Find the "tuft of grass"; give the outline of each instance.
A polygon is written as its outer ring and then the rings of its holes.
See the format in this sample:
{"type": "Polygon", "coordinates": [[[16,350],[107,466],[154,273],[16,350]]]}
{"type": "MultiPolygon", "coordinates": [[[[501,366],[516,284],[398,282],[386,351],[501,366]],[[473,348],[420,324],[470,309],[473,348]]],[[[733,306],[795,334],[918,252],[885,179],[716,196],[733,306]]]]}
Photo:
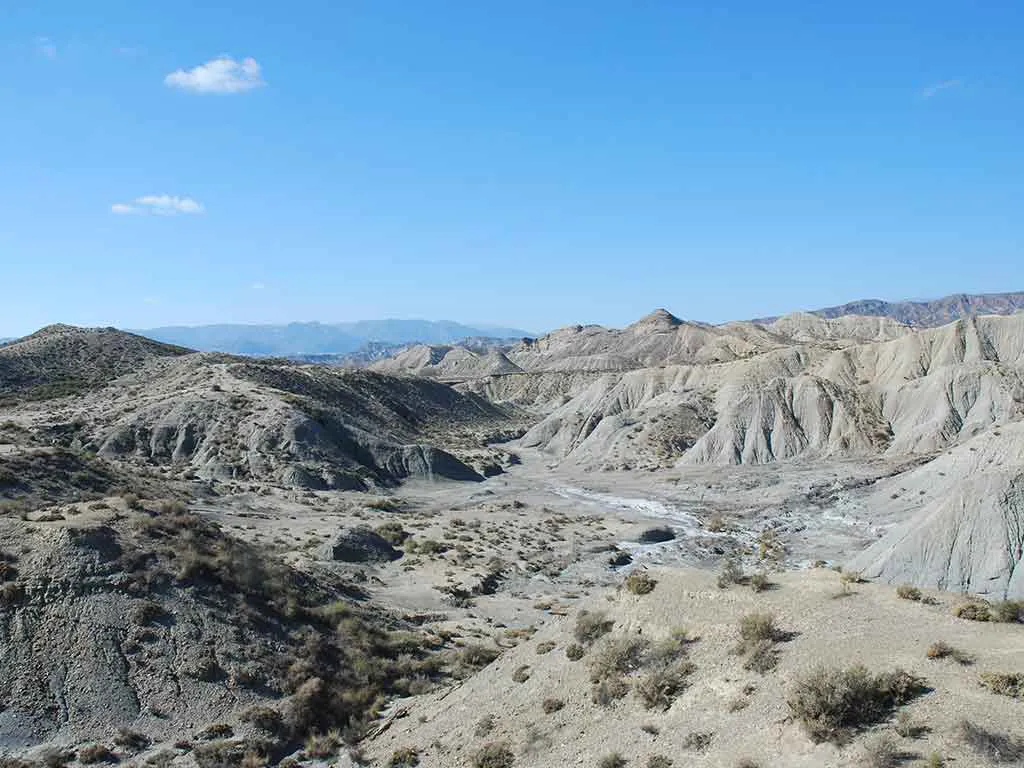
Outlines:
{"type": "Polygon", "coordinates": [[[626,760],[619,752],[613,752],[604,756],[599,763],[599,768],[624,768],[627,764],[626,760]]]}
{"type": "Polygon", "coordinates": [[[980,681],[982,686],[998,694],[1014,698],[1024,698],[1024,673],[997,673],[988,672],[980,674],[980,681]]]}
{"type": "Polygon", "coordinates": [[[902,670],[873,674],[860,664],[844,669],[822,667],[797,680],[788,699],[788,705],[795,716],[801,721],[814,742],[830,741],[837,744],[843,744],[853,730],[879,722],[889,716],[893,709],[908,702],[925,691],[924,681],[902,670]]]}
{"type": "Polygon", "coordinates": [[[485,745],[473,755],[472,762],[473,768],[513,768],[515,757],[507,742],[492,742],[485,745]]]}

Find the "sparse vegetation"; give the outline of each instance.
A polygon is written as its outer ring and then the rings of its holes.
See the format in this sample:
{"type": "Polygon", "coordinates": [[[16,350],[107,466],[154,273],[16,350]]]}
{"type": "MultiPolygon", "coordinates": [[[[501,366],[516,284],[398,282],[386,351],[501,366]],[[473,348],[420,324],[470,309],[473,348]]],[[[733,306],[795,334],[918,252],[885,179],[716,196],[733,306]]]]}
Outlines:
{"type": "Polygon", "coordinates": [[[956,617],[972,621],[987,622],[992,618],[989,604],[981,601],[973,600],[959,604],[955,607],[953,612],[956,617]]]}
{"type": "Polygon", "coordinates": [[[923,681],[902,670],[873,674],[860,665],[844,669],[820,668],[797,680],[788,700],[789,707],[815,742],[830,741],[842,744],[853,730],[878,722],[886,717],[894,708],[910,701],[925,690],[923,681]]]}
{"type": "Polygon", "coordinates": [[[949,658],[964,666],[972,664],[974,660],[971,655],[942,641],[935,642],[927,649],[926,654],[929,659],[940,659],[949,658]]]}
{"type": "Polygon", "coordinates": [[[496,720],[493,714],[488,714],[478,720],[475,726],[474,733],[476,737],[481,738],[485,737],[491,733],[496,726],[496,720]]]}
{"type": "Polygon", "coordinates": [[[673,762],[668,758],[662,755],[653,755],[648,758],[646,765],[646,768],[672,768],[673,762]]]}
{"type": "Polygon", "coordinates": [[[988,672],[980,674],[980,679],[982,686],[995,693],[1013,698],[1024,698],[1024,673],[999,673],[988,672]]]}
{"type": "Polygon", "coordinates": [[[904,584],[897,587],[897,596],[902,599],[913,601],[922,601],[922,593],[920,589],[911,585],[904,584]]]}
{"type": "Polygon", "coordinates": [[[720,589],[726,589],[736,584],[742,584],[746,580],[738,557],[734,555],[730,555],[723,563],[722,568],[718,576],[717,585],[720,589]]]}
{"type": "Polygon", "coordinates": [[[778,662],[778,652],[774,644],[783,636],[776,625],[774,616],[769,613],[752,613],[741,617],[739,630],[740,638],[733,651],[735,654],[744,656],[743,668],[765,674],[775,668],[778,662]]]}
{"type": "Polygon", "coordinates": [[[624,585],[628,591],[635,595],[644,595],[648,594],[654,590],[657,582],[648,575],[646,571],[641,570],[630,573],[624,581],[624,585]]]}
{"type": "Polygon", "coordinates": [[[589,646],[609,632],[614,625],[614,621],[608,619],[604,612],[597,612],[581,611],[577,616],[574,634],[576,641],[585,646],[589,646]]]}
{"type": "Polygon", "coordinates": [[[564,708],[564,702],[562,699],[554,698],[545,698],[542,703],[542,708],[545,714],[552,714],[564,708]]]}
{"type": "Polygon", "coordinates": [[[545,641],[538,644],[535,650],[538,655],[543,655],[548,653],[552,651],[557,645],[553,642],[549,641],[545,641]]]}
{"type": "Polygon", "coordinates": [[[528,681],[530,677],[530,669],[529,665],[520,665],[513,673],[512,680],[517,683],[524,683],[528,681]]]}
{"type": "Polygon", "coordinates": [[[106,745],[98,743],[84,745],[77,750],[77,754],[79,762],[85,765],[108,762],[116,762],[116,756],[106,745]]]}
{"type": "Polygon", "coordinates": [[[604,756],[599,763],[599,768],[624,768],[627,764],[626,760],[619,752],[613,752],[604,756]]]}
{"type": "Polygon", "coordinates": [[[979,755],[1001,764],[1017,764],[1024,759],[1024,740],[990,730],[964,719],[957,725],[957,733],[959,740],[979,755]]]}
{"type": "Polygon", "coordinates": [[[758,571],[750,577],[750,585],[753,592],[759,593],[768,589],[771,585],[767,573],[763,571],[758,571]]]}
{"type": "Polygon", "coordinates": [[[585,654],[585,649],[579,644],[574,643],[567,646],[566,649],[565,654],[568,660],[575,661],[582,659],[585,654]]]}
{"type": "Polygon", "coordinates": [[[509,746],[506,742],[493,742],[485,745],[475,753],[472,760],[474,768],[510,768],[514,765],[515,757],[509,746]]]}
{"type": "Polygon", "coordinates": [[[388,764],[388,768],[416,768],[420,763],[419,751],[414,748],[406,747],[394,751],[390,757],[388,764]]]}
{"type": "Polygon", "coordinates": [[[991,614],[994,621],[1009,623],[1024,623],[1024,601],[1005,600],[995,603],[991,609],[991,614]]]}

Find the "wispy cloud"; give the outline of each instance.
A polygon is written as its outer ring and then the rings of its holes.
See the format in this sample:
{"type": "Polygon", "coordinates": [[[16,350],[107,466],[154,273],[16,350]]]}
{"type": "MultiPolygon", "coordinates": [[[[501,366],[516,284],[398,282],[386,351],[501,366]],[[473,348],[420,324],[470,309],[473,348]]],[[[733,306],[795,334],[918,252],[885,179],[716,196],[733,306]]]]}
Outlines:
{"type": "Polygon", "coordinates": [[[48,37],[40,36],[35,39],[36,50],[42,55],[48,58],[53,59],[57,58],[58,52],[56,45],[48,37]]]}
{"type": "Polygon", "coordinates": [[[171,216],[179,214],[202,214],[205,209],[200,203],[189,197],[182,197],[166,195],[148,195],[137,198],[131,203],[116,203],[111,206],[111,212],[120,215],[127,215],[134,214],[171,216]]]}
{"type": "Polygon", "coordinates": [[[935,83],[924,88],[920,92],[920,98],[923,100],[928,100],[944,90],[961,86],[964,82],[962,78],[955,78],[935,83]]]}
{"type": "Polygon", "coordinates": [[[239,62],[227,56],[221,56],[188,70],[179,69],[167,75],[164,80],[166,86],[202,93],[238,93],[254,89],[265,85],[261,72],[261,67],[254,58],[246,58],[239,62]]]}
{"type": "Polygon", "coordinates": [[[262,291],[266,289],[266,285],[262,282],[254,282],[249,285],[250,290],[257,291],[262,291]]]}

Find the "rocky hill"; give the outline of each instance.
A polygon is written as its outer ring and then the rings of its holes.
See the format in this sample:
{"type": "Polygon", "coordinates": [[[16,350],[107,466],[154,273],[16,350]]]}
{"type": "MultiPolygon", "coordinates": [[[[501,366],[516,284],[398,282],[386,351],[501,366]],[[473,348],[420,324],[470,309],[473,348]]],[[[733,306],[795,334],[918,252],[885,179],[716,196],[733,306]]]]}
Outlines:
{"type": "MultiPolygon", "coordinates": [[[[862,300],[836,306],[810,311],[811,314],[826,318],[835,318],[852,315],[888,317],[907,325],[922,327],[933,327],[943,325],[963,317],[975,315],[1002,314],[1012,314],[1024,309],[1024,292],[987,294],[956,294],[934,300],[889,302],[875,299],[862,300]]],[[[762,318],[753,322],[768,324],[777,318],[762,318]]]]}
{"type": "Polygon", "coordinates": [[[103,385],[112,379],[135,370],[148,359],[162,357],[177,357],[188,354],[191,350],[158,342],[111,328],[87,329],[64,325],[52,325],[24,338],[15,340],[0,347],[0,397],[17,392],[20,397],[42,398],[80,392],[103,385]]]}

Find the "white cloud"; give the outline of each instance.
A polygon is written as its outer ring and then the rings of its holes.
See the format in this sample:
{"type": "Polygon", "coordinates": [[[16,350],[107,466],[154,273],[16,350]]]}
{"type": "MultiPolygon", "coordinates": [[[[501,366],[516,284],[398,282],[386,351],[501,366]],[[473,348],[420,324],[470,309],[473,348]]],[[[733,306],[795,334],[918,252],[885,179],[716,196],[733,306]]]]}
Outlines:
{"type": "Polygon", "coordinates": [[[939,82],[926,87],[920,93],[921,100],[926,100],[931,98],[940,92],[947,89],[960,86],[964,83],[960,77],[939,82]]]}
{"type": "Polygon", "coordinates": [[[135,214],[147,214],[169,216],[180,214],[200,214],[205,211],[204,207],[198,202],[191,198],[165,195],[148,195],[137,198],[131,203],[116,203],[111,206],[111,212],[118,215],[135,214]]]}
{"type": "Polygon", "coordinates": [[[42,36],[36,38],[36,47],[37,51],[47,58],[54,59],[57,57],[58,53],[56,45],[47,37],[42,36]]]}
{"type": "Polygon", "coordinates": [[[166,76],[164,81],[167,86],[202,93],[235,93],[247,91],[265,85],[260,66],[254,58],[246,58],[239,62],[227,56],[221,56],[188,70],[180,69],[166,76]]]}

